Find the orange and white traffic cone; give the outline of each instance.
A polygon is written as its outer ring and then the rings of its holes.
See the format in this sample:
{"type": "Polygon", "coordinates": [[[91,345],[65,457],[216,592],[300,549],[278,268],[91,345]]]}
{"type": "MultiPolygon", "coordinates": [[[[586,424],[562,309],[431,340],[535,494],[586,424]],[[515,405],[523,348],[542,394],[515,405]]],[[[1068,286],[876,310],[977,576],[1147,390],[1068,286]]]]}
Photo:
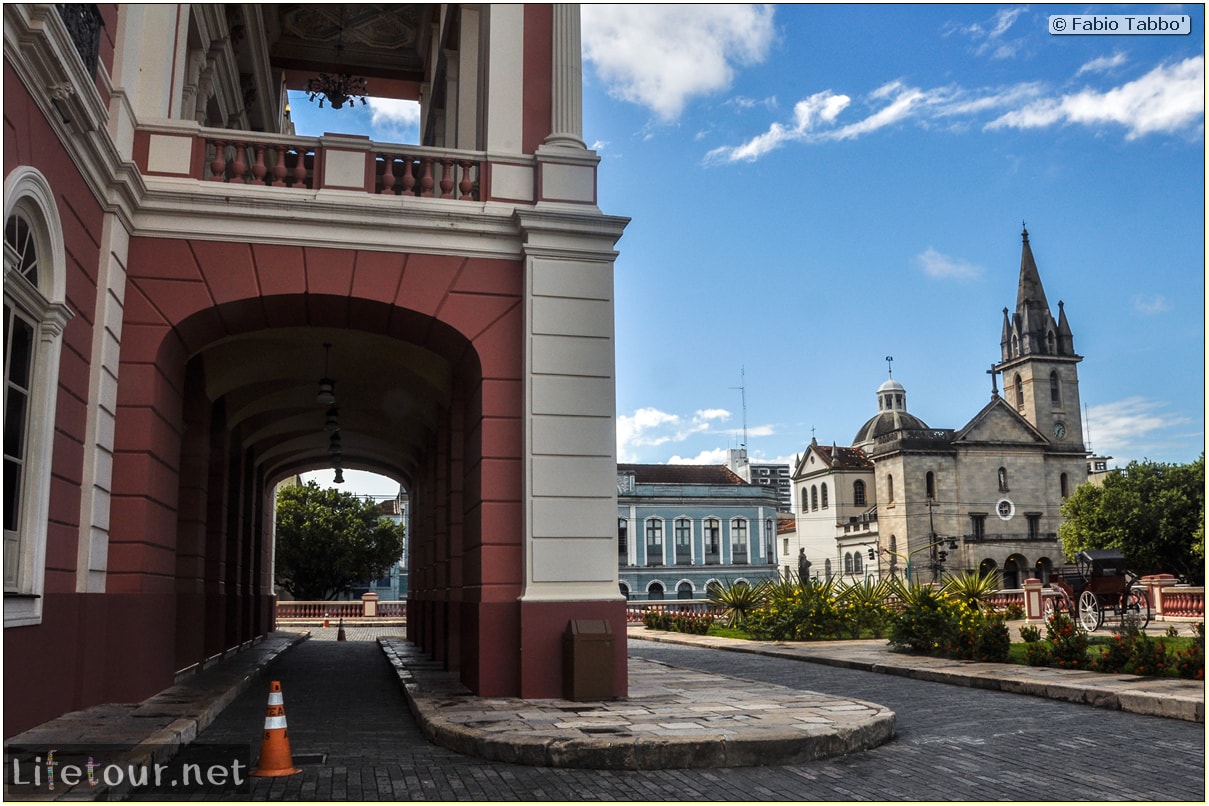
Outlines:
{"type": "Polygon", "coordinates": [[[262,777],[276,777],[289,776],[302,771],[293,765],[280,682],[272,680],[268,701],[261,751],[257,768],[251,775],[262,777]]]}

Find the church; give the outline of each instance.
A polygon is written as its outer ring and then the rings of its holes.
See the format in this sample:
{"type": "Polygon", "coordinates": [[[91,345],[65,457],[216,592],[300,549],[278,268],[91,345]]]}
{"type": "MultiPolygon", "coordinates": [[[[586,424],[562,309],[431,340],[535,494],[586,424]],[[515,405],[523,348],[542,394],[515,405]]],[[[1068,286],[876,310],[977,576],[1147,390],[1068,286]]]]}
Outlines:
{"type": "Polygon", "coordinates": [[[1018,588],[1029,576],[1047,581],[1053,568],[1064,562],[1057,534],[1062,503],[1087,477],[1087,451],[1084,445],[1077,368],[1083,357],[1075,353],[1072,332],[1060,300],[1056,319],[1048,302],[1026,230],[1022,232],[1021,258],[1015,310],[1004,308],[999,362],[992,366],[991,400],[961,428],[934,428],[908,410],[906,388],[891,376],[876,392],[878,411],[858,429],[850,447],[820,445],[816,439],[797,460],[793,475],[797,546],[782,541],[780,568],[806,568],[811,577],[841,577],[848,580],[895,575],[922,582],[937,581],[943,573],[1000,571],[1004,588],[1018,588]]]}

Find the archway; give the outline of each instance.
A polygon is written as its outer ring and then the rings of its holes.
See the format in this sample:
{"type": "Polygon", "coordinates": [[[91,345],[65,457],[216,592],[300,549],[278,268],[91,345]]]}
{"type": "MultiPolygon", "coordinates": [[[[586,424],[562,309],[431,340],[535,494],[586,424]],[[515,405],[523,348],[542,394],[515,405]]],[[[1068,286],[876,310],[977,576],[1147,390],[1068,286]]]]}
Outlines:
{"type": "MultiPolygon", "coordinates": [[[[525,372],[522,262],[513,260],[134,238],[131,242],[113,469],[114,485],[109,590],[131,593],[133,631],[114,650],[138,659],[141,677],[129,684],[132,692],[159,688],[179,669],[272,630],[272,488],[285,476],[332,465],[330,435],[323,430],[332,405],[315,399],[321,377],[334,379],[344,468],[382,472],[403,480],[411,495],[412,521],[408,637],[484,696],[556,696],[561,687],[559,640],[568,618],[607,618],[623,633],[624,599],[525,599],[526,584],[558,585],[567,569],[616,592],[615,548],[572,562],[547,549],[541,565],[526,569],[525,556],[534,544],[532,518],[551,523],[554,510],[527,510],[521,480],[526,464],[525,372]]],[[[624,642],[616,652],[615,682],[625,692],[624,642]]]]}
{"type": "Polygon", "coordinates": [[[1028,562],[1022,555],[1014,553],[1005,560],[1003,568],[1003,578],[1002,587],[1005,589],[1017,589],[1022,587],[1023,581],[1023,574],[1031,568],[1028,562]]]}

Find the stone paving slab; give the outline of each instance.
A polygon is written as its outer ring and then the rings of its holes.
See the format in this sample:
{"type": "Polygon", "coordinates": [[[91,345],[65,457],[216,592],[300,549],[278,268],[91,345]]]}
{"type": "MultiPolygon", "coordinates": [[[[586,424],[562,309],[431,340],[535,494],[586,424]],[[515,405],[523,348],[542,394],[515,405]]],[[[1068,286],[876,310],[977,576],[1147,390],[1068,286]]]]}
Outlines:
{"type": "Polygon", "coordinates": [[[881,745],[894,735],[895,716],[889,709],[877,704],[746,681],[739,685],[732,678],[671,667],[661,663],[632,658],[629,662],[629,696],[618,700],[589,702],[475,697],[452,675],[401,638],[379,638],[379,643],[403,684],[409,707],[429,741],[471,756],[526,765],[619,770],[709,768],[798,763],[837,756],[881,745]]]}
{"type": "Polygon", "coordinates": [[[1087,671],[955,660],[893,652],[886,640],[856,640],[817,642],[766,642],[650,630],[640,624],[631,624],[627,631],[627,639],[681,644],[786,658],[944,683],[1068,701],[1097,707],[1204,723],[1205,684],[1201,681],[1120,674],[1106,674],[1087,671]]]}

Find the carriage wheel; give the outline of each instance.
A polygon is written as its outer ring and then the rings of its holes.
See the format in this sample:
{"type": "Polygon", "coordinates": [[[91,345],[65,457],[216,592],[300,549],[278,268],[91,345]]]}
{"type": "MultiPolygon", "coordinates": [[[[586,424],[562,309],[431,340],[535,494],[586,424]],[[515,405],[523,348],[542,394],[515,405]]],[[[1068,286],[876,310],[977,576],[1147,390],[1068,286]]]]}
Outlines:
{"type": "Polygon", "coordinates": [[[1047,624],[1054,613],[1070,613],[1070,608],[1066,595],[1060,596],[1051,596],[1045,597],[1043,612],[1047,624]]]}
{"type": "Polygon", "coordinates": [[[1093,632],[1101,626],[1103,619],[1103,612],[1098,597],[1092,591],[1085,591],[1081,594],[1078,604],[1078,622],[1086,632],[1093,632]]]}
{"type": "Polygon", "coordinates": [[[1129,620],[1140,629],[1144,629],[1149,623],[1151,619],[1151,612],[1147,597],[1144,591],[1136,589],[1131,589],[1125,607],[1124,618],[1129,620]]]}

